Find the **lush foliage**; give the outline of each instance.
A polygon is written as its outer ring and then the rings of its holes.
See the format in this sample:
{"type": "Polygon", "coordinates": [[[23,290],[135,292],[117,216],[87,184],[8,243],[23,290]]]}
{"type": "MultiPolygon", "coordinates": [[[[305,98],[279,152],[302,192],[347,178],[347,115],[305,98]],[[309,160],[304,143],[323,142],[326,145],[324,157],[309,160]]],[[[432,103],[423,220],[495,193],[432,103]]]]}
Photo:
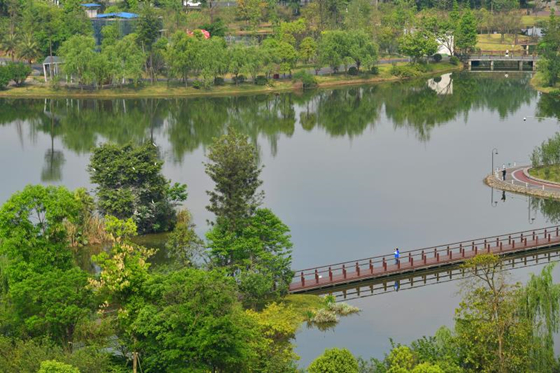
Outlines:
{"type": "Polygon", "coordinates": [[[174,184],[164,178],[161,171],[163,163],[159,158],[158,148],[153,143],[145,143],[144,145],[136,146],[129,144],[122,146],[105,144],[95,149],[88,167],[92,182],[98,185],[97,190],[98,205],[101,212],[122,219],[132,218],[135,222],[140,233],[169,231],[174,227],[176,220],[175,206],[186,199],[186,185],[174,184]]]}

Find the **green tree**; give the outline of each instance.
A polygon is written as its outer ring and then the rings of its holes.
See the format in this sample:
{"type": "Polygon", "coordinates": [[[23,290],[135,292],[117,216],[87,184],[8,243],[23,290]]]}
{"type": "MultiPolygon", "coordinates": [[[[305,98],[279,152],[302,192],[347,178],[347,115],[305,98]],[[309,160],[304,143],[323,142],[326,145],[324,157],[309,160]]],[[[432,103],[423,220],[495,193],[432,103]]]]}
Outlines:
{"type": "Polygon", "coordinates": [[[210,205],[206,208],[216,216],[216,223],[223,229],[230,232],[235,232],[246,224],[246,220],[252,216],[261,203],[264,196],[264,192],[257,193],[257,189],[261,186],[262,182],[259,178],[262,169],[259,165],[255,148],[248,141],[247,136],[240,134],[230,126],[227,134],[217,139],[211,147],[208,156],[209,162],[205,163],[206,172],[215,183],[215,190],[206,192],[210,198],[210,205]]]}
{"type": "Polygon", "coordinates": [[[537,372],[548,372],[558,369],[558,362],[554,355],[554,335],[558,333],[560,320],[560,284],[554,284],[552,274],[555,264],[545,266],[540,275],[531,274],[530,279],[523,290],[520,299],[520,307],[522,315],[531,322],[532,339],[530,357],[531,365],[530,370],[537,372]]]}
{"type": "Polygon", "coordinates": [[[12,31],[3,36],[0,40],[0,48],[6,55],[10,56],[12,61],[16,60],[15,59],[16,51],[20,42],[19,41],[18,35],[16,33],[12,31]]]}
{"type": "Polygon", "coordinates": [[[357,70],[359,71],[362,64],[369,68],[374,65],[377,61],[377,46],[365,32],[361,32],[357,31],[349,35],[350,40],[349,45],[348,55],[355,62],[357,70]]]}
{"type": "Polygon", "coordinates": [[[229,57],[229,70],[234,76],[234,80],[236,85],[239,83],[238,78],[241,73],[247,69],[248,59],[248,48],[240,44],[235,44],[234,46],[228,49],[229,57]]]}
{"type": "Polygon", "coordinates": [[[75,35],[63,43],[62,47],[60,49],[60,56],[64,59],[63,70],[69,76],[73,76],[77,78],[79,84],[82,85],[95,81],[95,75],[92,66],[92,61],[96,60],[95,44],[95,40],[91,37],[79,35],[75,35]]]}
{"type": "Polygon", "coordinates": [[[22,63],[10,63],[4,68],[6,68],[10,77],[14,82],[16,86],[22,86],[27,78],[31,73],[31,67],[22,63]]]}
{"type": "Polygon", "coordinates": [[[457,48],[463,55],[467,55],[471,53],[476,46],[477,42],[477,29],[478,27],[476,19],[471,11],[467,10],[462,15],[458,26],[456,31],[455,38],[455,43],[457,48]]]}
{"type": "Polygon", "coordinates": [[[123,85],[126,79],[133,79],[135,86],[141,80],[142,76],[143,66],[146,60],[146,56],[142,50],[138,45],[137,40],[138,38],[136,34],[130,34],[119,40],[114,45],[104,47],[103,52],[107,56],[113,78],[119,84],[123,85]]]}
{"type": "Polygon", "coordinates": [[[540,41],[538,46],[541,56],[538,67],[544,76],[547,85],[553,87],[557,82],[560,75],[560,57],[559,53],[560,49],[560,22],[556,16],[552,13],[548,21],[543,29],[543,36],[540,41]]]}
{"type": "Polygon", "coordinates": [[[197,235],[194,229],[195,227],[192,216],[188,210],[180,210],[177,215],[177,222],[175,228],[170,234],[165,246],[169,256],[173,259],[173,263],[177,263],[180,267],[191,266],[196,266],[201,258],[204,258],[204,248],[202,240],[197,235]]]}
{"type": "Polygon", "coordinates": [[[318,49],[319,58],[321,65],[325,66],[326,65],[331,67],[334,72],[337,72],[339,68],[343,63],[345,58],[349,56],[350,40],[347,32],[342,31],[326,31],[322,33],[318,49]]]}
{"type": "Polygon", "coordinates": [[[161,24],[154,10],[151,6],[145,6],[143,9],[138,21],[136,28],[136,32],[138,35],[138,41],[140,44],[144,53],[148,54],[148,60],[146,64],[146,72],[150,77],[153,84],[155,81],[155,77],[154,50],[153,46],[160,35],[161,24]]]}
{"type": "Polygon", "coordinates": [[[161,371],[197,370],[230,371],[251,371],[247,365],[256,358],[252,343],[261,338],[256,332],[255,323],[243,311],[238,301],[233,280],[216,271],[204,271],[190,268],[186,268],[179,271],[150,277],[146,284],[147,304],[140,311],[133,324],[134,332],[142,337],[138,344],[143,354],[142,364],[146,369],[161,371]]]}
{"type": "Polygon", "coordinates": [[[34,37],[31,33],[27,33],[20,39],[16,49],[17,54],[19,58],[26,60],[30,64],[41,55],[40,51],[39,46],[34,37]]]}
{"type": "Polygon", "coordinates": [[[354,373],[358,373],[358,362],[348,349],[342,349],[334,348],[332,349],[328,349],[320,356],[309,365],[308,370],[311,373],[337,373],[341,372],[354,373]]]}
{"type": "Polygon", "coordinates": [[[6,304],[10,313],[10,326],[16,335],[49,336],[66,349],[72,347],[68,344],[73,341],[76,325],[90,314],[93,306],[90,291],[86,288],[88,275],[74,265],[72,252],[69,247],[67,227],[69,223],[78,223],[81,205],[72,193],[62,187],[27,186],[22,192],[14,194],[0,209],[0,253],[7,258],[8,264],[3,270],[4,280],[8,286],[6,304]]]}
{"type": "Polygon", "coordinates": [[[236,276],[243,299],[245,305],[254,308],[259,308],[265,303],[275,299],[286,293],[293,277],[291,269],[291,251],[292,245],[288,227],[268,209],[257,209],[253,216],[245,220],[245,226],[234,232],[227,231],[228,226],[215,225],[213,229],[207,233],[208,244],[212,261],[216,266],[227,267],[228,271],[236,276]]]}
{"type": "Polygon", "coordinates": [[[300,60],[305,63],[308,63],[315,60],[317,53],[317,44],[315,40],[311,37],[305,37],[301,42],[299,48],[299,52],[300,60]]]}
{"type": "Polygon", "coordinates": [[[186,199],[186,185],[176,184],[172,185],[162,174],[163,163],[159,158],[158,148],[150,142],[140,146],[129,144],[123,146],[104,144],[93,151],[88,168],[92,182],[98,185],[97,189],[98,207],[103,214],[113,215],[121,219],[133,218],[138,227],[140,233],[169,231],[174,227],[176,219],[175,206],[186,199]]]}
{"type": "Polygon", "coordinates": [[[416,62],[420,61],[423,57],[428,57],[434,54],[437,50],[438,45],[433,34],[427,31],[416,31],[418,32],[409,33],[403,36],[400,40],[399,46],[401,53],[411,57],[416,62]]]}
{"type": "Polygon", "coordinates": [[[198,66],[204,81],[206,87],[209,87],[217,76],[227,73],[228,61],[228,56],[226,48],[225,40],[221,38],[215,38],[205,39],[203,38],[199,43],[200,49],[198,55],[198,66]]]}
{"type": "Polygon", "coordinates": [[[191,71],[196,69],[199,57],[199,47],[200,41],[196,38],[192,37],[181,31],[177,31],[172,37],[169,45],[166,51],[165,57],[170,71],[170,76],[181,77],[186,87],[188,84],[188,76],[191,71]]]}
{"type": "Polygon", "coordinates": [[[463,298],[455,315],[456,325],[457,341],[460,351],[460,358],[466,368],[478,370],[492,366],[492,371],[500,372],[519,371],[529,371],[530,363],[529,355],[531,350],[531,324],[518,313],[518,301],[520,293],[520,286],[507,284],[506,275],[500,268],[501,264],[498,257],[491,255],[480,255],[468,261],[464,266],[469,275],[461,286],[463,290],[463,298]]]}

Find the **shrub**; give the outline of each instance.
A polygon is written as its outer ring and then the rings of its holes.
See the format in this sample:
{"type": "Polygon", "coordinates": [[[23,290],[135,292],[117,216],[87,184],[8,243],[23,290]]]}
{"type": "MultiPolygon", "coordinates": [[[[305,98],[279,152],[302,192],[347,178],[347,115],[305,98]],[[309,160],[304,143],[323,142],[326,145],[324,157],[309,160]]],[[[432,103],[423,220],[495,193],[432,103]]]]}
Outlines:
{"type": "Polygon", "coordinates": [[[203,83],[197,80],[198,81],[194,81],[192,85],[194,89],[201,89],[203,87],[203,83]]]}
{"type": "Polygon", "coordinates": [[[11,77],[8,69],[7,66],[0,66],[0,90],[5,89],[9,83],[11,79],[11,77]]]}
{"type": "Polygon", "coordinates": [[[238,76],[233,78],[234,83],[239,84],[245,82],[246,78],[244,75],[240,75],[238,76]]]}
{"type": "Polygon", "coordinates": [[[256,77],[255,82],[256,85],[263,86],[267,84],[268,83],[268,79],[264,76],[262,75],[260,75],[256,77]]]}
{"type": "Polygon", "coordinates": [[[81,373],[78,369],[70,365],[60,362],[53,360],[48,360],[42,362],[38,373],[81,373]]]}
{"type": "Polygon", "coordinates": [[[355,67],[353,66],[348,69],[348,74],[353,76],[357,76],[359,73],[358,69],[355,67]]]}
{"type": "Polygon", "coordinates": [[[337,323],[339,319],[338,318],[335,312],[327,309],[319,309],[315,314],[311,320],[313,323],[322,324],[337,323]]]}
{"type": "Polygon", "coordinates": [[[217,86],[223,86],[225,83],[224,79],[221,77],[216,77],[214,80],[214,85],[217,86]]]}
{"type": "Polygon", "coordinates": [[[317,82],[316,78],[312,75],[305,71],[299,71],[293,75],[293,80],[296,81],[301,81],[304,89],[312,88],[317,86],[317,82]]]}
{"type": "Polygon", "coordinates": [[[375,66],[375,65],[371,67],[370,72],[373,75],[377,75],[379,74],[379,70],[378,66],[375,66]]]}
{"type": "Polygon", "coordinates": [[[450,59],[450,63],[453,65],[458,65],[460,61],[458,57],[454,56],[451,56],[450,59]]]}
{"type": "Polygon", "coordinates": [[[391,75],[400,77],[405,78],[412,78],[416,77],[420,75],[420,73],[416,67],[412,65],[408,65],[396,66],[396,65],[391,68],[391,75]]]}
{"type": "Polygon", "coordinates": [[[437,63],[441,61],[442,59],[442,58],[441,54],[437,53],[438,54],[433,55],[433,60],[437,63]]]}
{"type": "Polygon", "coordinates": [[[359,369],[357,360],[348,349],[342,349],[334,348],[325,350],[325,352],[311,363],[307,370],[311,373],[326,373],[335,372],[358,373],[359,369]]]}
{"type": "Polygon", "coordinates": [[[349,305],[345,303],[333,303],[328,306],[329,310],[330,310],[336,313],[337,315],[346,316],[353,313],[357,313],[361,310],[360,309],[354,306],[349,305]]]}
{"type": "Polygon", "coordinates": [[[6,67],[9,73],[11,80],[13,80],[16,86],[22,86],[25,81],[32,71],[30,66],[21,62],[16,63],[9,63],[6,67]]]}

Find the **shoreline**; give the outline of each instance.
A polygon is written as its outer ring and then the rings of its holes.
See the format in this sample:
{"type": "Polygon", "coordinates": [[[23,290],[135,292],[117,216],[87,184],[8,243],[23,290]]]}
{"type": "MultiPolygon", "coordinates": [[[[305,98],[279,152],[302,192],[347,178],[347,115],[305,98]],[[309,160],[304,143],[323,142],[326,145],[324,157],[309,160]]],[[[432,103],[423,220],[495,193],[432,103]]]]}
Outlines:
{"type": "MultiPolygon", "coordinates": [[[[288,81],[279,81],[273,86],[258,86],[248,83],[238,86],[232,84],[214,88],[210,90],[196,89],[191,86],[187,87],[169,87],[165,84],[148,85],[139,89],[129,88],[112,88],[104,90],[88,91],[75,91],[64,88],[55,89],[45,86],[26,86],[17,88],[13,87],[0,92],[0,98],[26,99],[60,98],[91,99],[112,99],[121,98],[125,99],[144,98],[174,98],[207,97],[221,97],[291,92],[304,92],[300,82],[288,81]]],[[[387,82],[406,81],[412,79],[393,76],[377,76],[366,78],[354,77],[346,75],[341,80],[331,76],[320,76],[326,81],[319,81],[316,87],[309,90],[352,86],[369,85],[387,82]]],[[[451,67],[447,66],[439,70],[423,73],[413,79],[426,78],[441,74],[463,70],[462,64],[451,67]]]]}
{"type": "Polygon", "coordinates": [[[556,87],[545,87],[541,85],[541,74],[538,72],[533,75],[533,76],[530,81],[530,84],[532,88],[539,92],[547,94],[550,94],[556,91],[560,90],[560,88],[556,87]]]}

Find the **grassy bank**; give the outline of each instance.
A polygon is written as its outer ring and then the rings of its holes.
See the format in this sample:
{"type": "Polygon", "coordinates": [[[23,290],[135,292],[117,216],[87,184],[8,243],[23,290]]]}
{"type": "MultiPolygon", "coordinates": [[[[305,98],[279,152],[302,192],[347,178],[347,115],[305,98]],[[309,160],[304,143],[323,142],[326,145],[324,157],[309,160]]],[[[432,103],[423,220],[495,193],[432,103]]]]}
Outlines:
{"type": "Polygon", "coordinates": [[[545,85],[545,80],[542,73],[540,72],[536,72],[538,73],[535,73],[530,82],[531,86],[535,89],[541,92],[546,93],[558,92],[560,89],[560,85],[556,84],[557,85],[553,87],[549,87],[545,85]]]}
{"type": "Polygon", "coordinates": [[[543,180],[552,181],[550,182],[560,183],[560,165],[554,165],[550,166],[544,166],[532,168],[531,167],[528,171],[530,175],[536,178],[543,180]]]}
{"type": "MultiPolygon", "coordinates": [[[[237,85],[227,83],[223,86],[214,86],[209,89],[189,87],[174,84],[170,86],[163,82],[159,82],[153,85],[148,84],[140,87],[111,88],[98,90],[84,90],[63,87],[53,88],[47,85],[27,85],[23,87],[11,87],[0,92],[0,98],[94,98],[99,99],[122,98],[157,98],[180,97],[223,96],[284,92],[301,90],[301,83],[287,80],[274,81],[268,86],[260,86],[249,83],[237,85]]],[[[380,82],[403,80],[390,74],[391,65],[379,65],[379,75],[366,74],[358,76],[352,76],[342,73],[324,76],[317,76],[318,88],[370,84],[380,82]]],[[[446,63],[430,64],[430,71],[421,74],[421,76],[429,76],[442,73],[461,70],[463,66],[457,66],[446,63]]]]}

